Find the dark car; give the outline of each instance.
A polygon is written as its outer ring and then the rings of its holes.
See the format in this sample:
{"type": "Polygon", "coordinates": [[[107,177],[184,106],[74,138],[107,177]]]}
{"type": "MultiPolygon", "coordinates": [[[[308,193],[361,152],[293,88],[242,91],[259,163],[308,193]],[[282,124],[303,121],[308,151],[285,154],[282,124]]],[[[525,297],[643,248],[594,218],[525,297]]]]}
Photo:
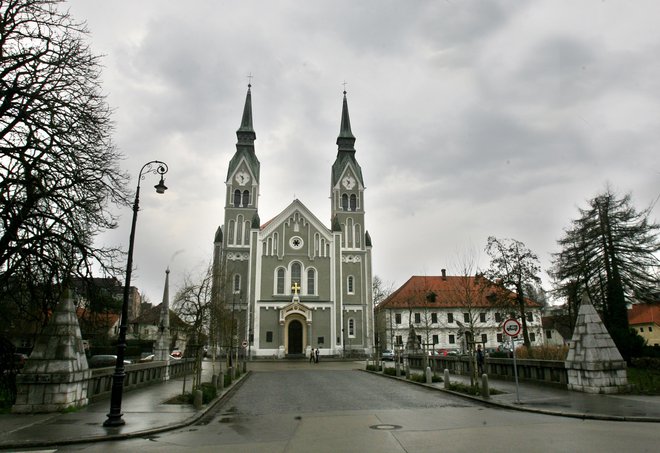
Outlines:
{"type": "Polygon", "coordinates": [[[26,354],[20,353],[13,353],[13,367],[18,370],[22,369],[24,367],[26,360],[27,362],[28,357],[26,354]]]}

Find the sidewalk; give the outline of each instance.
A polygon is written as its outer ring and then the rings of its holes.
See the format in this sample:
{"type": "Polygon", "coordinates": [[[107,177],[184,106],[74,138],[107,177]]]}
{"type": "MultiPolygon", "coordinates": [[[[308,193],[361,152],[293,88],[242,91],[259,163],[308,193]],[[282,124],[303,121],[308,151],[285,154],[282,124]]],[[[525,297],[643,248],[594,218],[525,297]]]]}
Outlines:
{"type": "MultiPolygon", "coordinates": [[[[495,395],[491,395],[489,399],[485,399],[479,396],[472,396],[461,393],[444,390],[444,383],[434,383],[430,386],[465,397],[509,409],[527,411],[551,415],[589,419],[610,420],[615,421],[660,422],[660,396],[637,395],[631,394],[617,394],[611,395],[582,393],[523,381],[519,381],[517,397],[515,381],[489,379],[489,388],[498,390],[505,393],[495,395]]],[[[470,377],[452,374],[449,381],[470,385],[470,377]]],[[[422,370],[413,370],[421,374],[422,370]]]]}
{"type": "MultiPolygon", "coordinates": [[[[205,406],[199,411],[188,405],[164,404],[165,400],[182,393],[184,377],[180,377],[158,384],[147,386],[123,393],[122,412],[125,425],[115,428],[104,428],[103,424],[109,411],[110,401],[109,396],[78,411],[69,413],[39,414],[30,415],[0,414],[0,430],[3,434],[0,441],[0,450],[22,448],[30,448],[146,436],[155,433],[189,425],[199,419],[222,399],[216,399],[212,405],[205,406]]],[[[211,362],[204,361],[202,376],[202,382],[211,381],[212,371],[211,362]]],[[[186,391],[191,391],[192,379],[190,374],[186,378],[186,391]]],[[[223,390],[222,398],[228,395],[237,385],[223,390]]],[[[238,382],[247,375],[242,374],[238,382]]]]}

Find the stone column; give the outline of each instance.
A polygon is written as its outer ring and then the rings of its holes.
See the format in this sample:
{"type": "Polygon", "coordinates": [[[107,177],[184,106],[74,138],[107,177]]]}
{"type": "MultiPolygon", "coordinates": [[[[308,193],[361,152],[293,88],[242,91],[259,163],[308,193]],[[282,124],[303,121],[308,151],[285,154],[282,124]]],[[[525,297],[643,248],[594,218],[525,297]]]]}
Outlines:
{"type": "Polygon", "coordinates": [[[627,379],[626,364],[586,293],[584,293],[582,299],[574,332],[565,364],[568,376],[568,389],[590,393],[619,393],[629,390],[627,379]]]}
{"type": "Polygon", "coordinates": [[[84,350],[80,329],[70,291],[65,289],[63,298],[58,304],[44,331],[37,338],[33,350],[22,371],[16,376],[17,388],[16,402],[12,408],[13,413],[59,412],[68,408],[84,406],[88,404],[87,390],[89,380],[91,376],[84,350]]]}

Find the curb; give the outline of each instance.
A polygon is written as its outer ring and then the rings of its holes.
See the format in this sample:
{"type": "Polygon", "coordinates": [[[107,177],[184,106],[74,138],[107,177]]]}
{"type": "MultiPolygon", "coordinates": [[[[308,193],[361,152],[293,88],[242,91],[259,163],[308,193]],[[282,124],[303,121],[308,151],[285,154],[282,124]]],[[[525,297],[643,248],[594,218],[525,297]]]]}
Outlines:
{"type": "Polygon", "coordinates": [[[219,396],[205,407],[192,415],[186,420],[160,427],[127,433],[101,435],[97,436],[82,438],[74,438],[55,441],[29,441],[18,443],[5,443],[0,442],[0,451],[9,449],[45,447],[53,447],[65,445],[69,445],[117,440],[124,440],[134,438],[142,437],[185,427],[197,422],[217,407],[221,406],[222,403],[236,392],[250,375],[252,371],[247,371],[219,396]]]}
{"type": "Polygon", "coordinates": [[[556,411],[525,406],[500,402],[459,392],[428,384],[409,380],[404,377],[400,377],[385,375],[384,373],[361,369],[361,371],[386,378],[400,381],[434,390],[443,392],[467,399],[487,405],[501,408],[546,415],[557,416],[587,420],[613,421],[624,422],[637,422],[656,423],[660,422],[660,417],[628,416],[622,416],[603,414],[592,414],[572,412],[556,411]]]}

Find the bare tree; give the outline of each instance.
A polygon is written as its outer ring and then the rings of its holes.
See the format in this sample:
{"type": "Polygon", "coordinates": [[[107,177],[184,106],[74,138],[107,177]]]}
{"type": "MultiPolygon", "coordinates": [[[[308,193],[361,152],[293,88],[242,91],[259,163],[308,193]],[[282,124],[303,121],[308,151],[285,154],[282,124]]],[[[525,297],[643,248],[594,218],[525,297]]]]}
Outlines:
{"type": "MultiPolygon", "coordinates": [[[[526,347],[530,347],[531,343],[529,337],[525,312],[526,307],[525,292],[525,284],[539,284],[540,263],[537,256],[521,242],[514,239],[498,239],[492,236],[488,238],[486,250],[491,259],[490,267],[486,273],[487,277],[503,289],[515,292],[516,307],[522,323],[524,343],[526,347]]],[[[509,299],[504,291],[504,301],[509,299]]]]}
{"type": "Polygon", "coordinates": [[[94,245],[94,237],[102,231],[116,227],[116,220],[108,209],[110,203],[127,203],[126,176],[118,166],[121,156],[111,142],[111,112],[101,91],[99,57],[92,54],[85,41],[87,31],[84,23],[76,22],[68,13],[58,10],[58,0],[0,0],[0,288],[2,300],[12,303],[23,317],[43,318],[59,298],[60,284],[71,275],[88,279],[94,267],[100,267],[105,274],[113,276],[122,273],[114,264],[121,252],[116,248],[102,248],[94,245]],[[34,308],[25,302],[39,302],[40,306],[34,308]]]}
{"type": "Polygon", "coordinates": [[[183,285],[177,292],[173,303],[174,310],[189,327],[186,333],[188,341],[187,351],[193,355],[195,362],[195,369],[193,381],[193,388],[197,388],[201,383],[201,367],[204,351],[202,347],[206,341],[208,334],[207,334],[213,307],[211,294],[212,280],[212,270],[209,265],[202,274],[195,279],[188,275],[184,277],[183,285]]]}

